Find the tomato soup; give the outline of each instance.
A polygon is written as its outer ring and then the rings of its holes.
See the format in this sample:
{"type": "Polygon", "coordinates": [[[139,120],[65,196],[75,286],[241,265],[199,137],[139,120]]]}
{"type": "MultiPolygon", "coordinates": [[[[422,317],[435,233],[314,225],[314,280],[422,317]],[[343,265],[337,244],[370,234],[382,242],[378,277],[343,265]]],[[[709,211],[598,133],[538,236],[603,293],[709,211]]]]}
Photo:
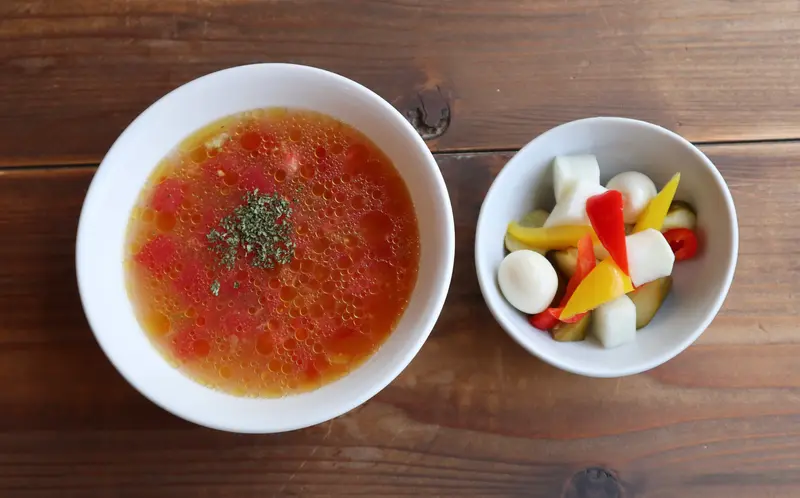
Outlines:
{"type": "Polygon", "coordinates": [[[165,358],[197,382],[237,395],[271,397],[312,390],[345,375],[374,353],[390,334],[403,313],[416,282],[419,260],[419,236],[416,217],[408,189],[389,158],[363,134],[332,118],[314,112],[286,109],[264,109],[235,115],[209,125],[181,143],[153,172],[130,216],[125,263],[128,289],[137,318],[151,341],[165,358]]]}

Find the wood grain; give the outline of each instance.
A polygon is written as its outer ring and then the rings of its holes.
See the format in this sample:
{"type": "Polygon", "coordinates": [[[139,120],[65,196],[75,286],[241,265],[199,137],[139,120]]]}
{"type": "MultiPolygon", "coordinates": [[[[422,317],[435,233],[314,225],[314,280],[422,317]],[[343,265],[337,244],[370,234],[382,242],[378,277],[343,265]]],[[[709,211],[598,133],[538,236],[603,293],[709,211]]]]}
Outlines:
{"type": "Polygon", "coordinates": [[[587,379],[561,372],[531,357],[505,335],[483,305],[473,269],[473,232],[482,197],[510,154],[463,154],[438,156],[454,204],[458,245],[454,281],[442,315],[430,339],[407,370],[373,400],[334,421],[302,431],[272,436],[231,435],[195,427],[157,408],[127,385],[103,356],[82,316],[73,271],[73,245],[79,209],[94,168],[0,170],[0,389],[0,496],[229,497],[300,495],[313,496],[649,497],[662,497],[796,496],[800,491],[800,379],[797,299],[800,294],[800,266],[797,262],[800,200],[800,144],[716,146],[705,149],[722,171],[733,192],[740,218],[741,252],[735,281],[724,309],[698,343],[672,361],[649,373],[616,380],[587,379]]]}
{"type": "Polygon", "coordinates": [[[695,142],[800,138],[800,126],[795,115],[800,102],[800,18],[795,1],[671,0],[491,0],[391,0],[361,1],[311,0],[300,3],[286,0],[3,0],[0,4],[0,165],[87,163],[98,161],[124,127],[153,101],[178,86],[205,73],[235,65],[277,61],[303,63],[336,71],[372,88],[419,124],[431,147],[439,151],[515,149],[540,132],[567,120],[596,115],[619,115],[646,119],[677,131],[695,142]]]}

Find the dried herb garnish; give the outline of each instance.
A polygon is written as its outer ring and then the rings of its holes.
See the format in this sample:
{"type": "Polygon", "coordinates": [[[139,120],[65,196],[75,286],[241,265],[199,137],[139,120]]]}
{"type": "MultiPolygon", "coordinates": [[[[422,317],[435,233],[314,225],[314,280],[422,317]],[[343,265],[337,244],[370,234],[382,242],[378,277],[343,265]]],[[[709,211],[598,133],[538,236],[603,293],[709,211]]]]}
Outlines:
{"type": "MultiPolygon", "coordinates": [[[[245,257],[251,267],[271,269],[276,266],[289,263],[293,259],[295,246],[291,236],[293,232],[291,203],[277,193],[261,195],[257,189],[251,192],[247,192],[243,198],[244,203],[236,208],[232,214],[223,218],[217,227],[209,231],[206,237],[209,243],[209,247],[219,258],[219,264],[231,270],[239,257],[245,257]]],[[[217,295],[220,285],[215,281],[217,294],[212,284],[212,293],[217,295]]],[[[238,287],[238,281],[233,287],[238,287]]]]}
{"type": "Polygon", "coordinates": [[[219,294],[220,288],[221,286],[219,281],[215,280],[211,285],[211,292],[214,296],[218,296],[219,294]]]}

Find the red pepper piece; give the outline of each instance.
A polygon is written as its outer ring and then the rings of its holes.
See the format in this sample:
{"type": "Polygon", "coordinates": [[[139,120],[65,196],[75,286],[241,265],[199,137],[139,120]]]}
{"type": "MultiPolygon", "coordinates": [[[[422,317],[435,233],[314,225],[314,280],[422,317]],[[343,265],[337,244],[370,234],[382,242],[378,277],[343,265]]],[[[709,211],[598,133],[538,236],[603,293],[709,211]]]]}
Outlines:
{"type": "Polygon", "coordinates": [[[555,327],[559,322],[559,316],[562,308],[549,308],[539,313],[531,316],[528,319],[532,326],[540,330],[547,331],[555,327]]]}
{"type": "Polygon", "coordinates": [[[610,190],[602,194],[591,197],[586,201],[586,210],[590,221],[600,241],[620,269],[627,275],[629,274],[624,222],[623,215],[623,197],[619,191],[610,190]]]}
{"type": "Polygon", "coordinates": [[[684,228],[675,228],[662,233],[669,244],[675,255],[675,259],[678,261],[690,259],[695,256],[698,248],[698,241],[696,235],[692,230],[684,228]]]}
{"type": "Polygon", "coordinates": [[[590,235],[587,235],[578,241],[577,248],[578,250],[576,271],[568,282],[565,293],[560,302],[560,307],[564,307],[580,283],[596,266],[596,259],[594,254],[593,243],[590,235]]]}
{"type": "Polygon", "coordinates": [[[567,320],[561,320],[560,317],[563,308],[580,282],[593,270],[596,265],[596,261],[591,236],[588,234],[578,241],[578,251],[576,271],[570,279],[567,285],[566,291],[560,302],[559,307],[552,307],[530,317],[529,322],[536,328],[542,330],[550,330],[556,326],[561,321],[568,323],[574,323],[580,320],[586,313],[576,315],[567,320]]]}
{"type": "Polygon", "coordinates": [[[542,312],[529,317],[529,322],[536,328],[542,330],[550,330],[552,329],[561,322],[568,323],[575,323],[581,320],[586,313],[581,313],[562,321],[560,316],[564,308],[563,307],[549,308],[542,312]]]}
{"type": "Polygon", "coordinates": [[[575,323],[581,320],[586,313],[581,313],[567,319],[562,319],[561,314],[565,306],[561,306],[557,308],[551,308],[553,314],[558,316],[560,322],[567,323],[575,323]]]}

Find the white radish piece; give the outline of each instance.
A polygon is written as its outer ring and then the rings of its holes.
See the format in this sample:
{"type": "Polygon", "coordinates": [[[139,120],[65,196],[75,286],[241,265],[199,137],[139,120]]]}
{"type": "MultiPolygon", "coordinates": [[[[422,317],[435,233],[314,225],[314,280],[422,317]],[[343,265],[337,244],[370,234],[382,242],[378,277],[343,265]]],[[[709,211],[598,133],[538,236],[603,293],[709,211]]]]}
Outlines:
{"type": "Polygon", "coordinates": [[[616,299],[600,306],[592,312],[592,332],[605,348],[610,349],[634,341],[636,337],[636,307],[632,300],[625,294],[616,299]]]}
{"type": "Polygon", "coordinates": [[[647,229],[626,237],[629,274],[633,285],[637,287],[657,279],[671,275],[675,258],[671,248],[661,232],[654,229],[647,229]]]}
{"type": "Polygon", "coordinates": [[[520,250],[508,254],[500,264],[498,272],[498,283],[501,291],[508,302],[513,306],[524,313],[535,314],[545,310],[552,302],[557,291],[558,283],[558,276],[552,264],[541,254],[528,250],[520,250]]]}
{"type": "Polygon", "coordinates": [[[555,199],[559,202],[566,197],[569,193],[578,183],[583,182],[599,185],[599,180],[600,176],[598,163],[595,155],[574,155],[570,156],[556,156],[553,162],[555,199]]]}
{"type": "Polygon", "coordinates": [[[608,190],[617,190],[623,195],[623,217],[625,223],[636,223],[652,198],[656,196],[657,190],[652,180],[644,174],[633,171],[629,171],[614,176],[607,184],[608,190]]]}
{"type": "Polygon", "coordinates": [[[590,225],[586,210],[586,203],[587,199],[595,195],[602,194],[608,190],[597,183],[585,182],[581,181],[574,185],[567,195],[562,200],[558,201],[544,225],[544,227],[571,225],[590,225]]]}

